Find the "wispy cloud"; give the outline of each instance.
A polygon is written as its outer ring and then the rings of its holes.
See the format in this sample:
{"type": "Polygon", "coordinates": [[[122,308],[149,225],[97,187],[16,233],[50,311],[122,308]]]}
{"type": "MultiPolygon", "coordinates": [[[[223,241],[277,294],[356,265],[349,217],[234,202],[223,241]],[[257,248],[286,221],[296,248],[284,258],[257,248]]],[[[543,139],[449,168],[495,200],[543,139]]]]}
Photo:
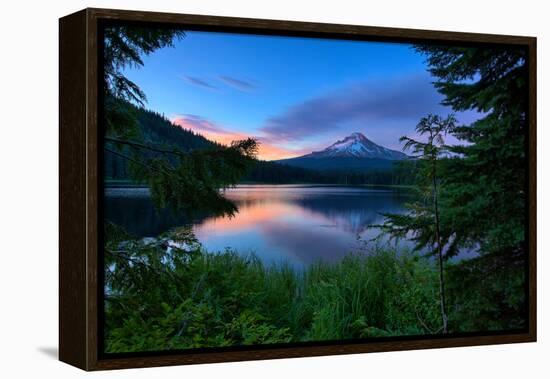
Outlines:
{"type": "Polygon", "coordinates": [[[212,90],[214,90],[218,88],[210,83],[204,79],[199,78],[190,76],[181,76],[181,78],[190,84],[200,87],[212,90]]]}
{"type": "Polygon", "coordinates": [[[269,137],[262,135],[253,135],[241,132],[233,131],[219,125],[201,116],[193,114],[182,114],[171,118],[171,122],[185,129],[193,131],[211,140],[228,146],[232,141],[245,139],[249,137],[255,138],[260,144],[258,156],[262,159],[269,160],[280,159],[300,155],[310,151],[303,149],[289,149],[274,143],[269,137]]]}
{"type": "Polygon", "coordinates": [[[233,77],[222,75],[218,77],[221,81],[230,86],[236,89],[241,91],[248,92],[252,91],[256,89],[256,86],[251,82],[246,80],[240,79],[233,77]]]}
{"type": "Polygon", "coordinates": [[[260,130],[272,138],[282,141],[298,141],[314,135],[346,129],[350,124],[359,125],[364,127],[370,125],[377,127],[379,123],[410,123],[431,112],[440,112],[445,110],[440,104],[442,97],[434,88],[428,75],[423,73],[417,75],[397,77],[389,80],[360,82],[347,87],[338,89],[327,94],[306,100],[290,107],[283,113],[277,116],[269,118],[260,130]]]}
{"type": "Polygon", "coordinates": [[[227,134],[232,134],[219,126],[205,118],[198,115],[192,114],[184,114],[175,116],[171,119],[172,123],[176,124],[183,128],[191,130],[200,133],[227,134]]]}
{"type": "MultiPolygon", "coordinates": [[[[441,105],[442,96],[435,90],[427,73],[412,75],[360,82],[328,92],[319,96],[307,99],[291,106],[280,114],[266,119],[262,126],[252,131],[238,132],[226,125],[222,126],[200,115],[186,114],[177,116],[171,121],[185,128],[190,129],[210,139],[226,145],[233,141],[253,137],[260,141],[259,158],[267,160],[280,159],[298,156],[322,149],[351,132],[359,131],[364,133],[375,142],[389,148],[401,150],[402,146],[398,137],[405,135],[414,136],[414,128],[420,118],[429,113],[447,114],[452,110],[441,105]]],[[[459,121],[466,123],[471,122],[479,117],[478,113],[473,111],[458,114],[459,121]]],[[[451,137],[447,143],[457,143],[451,137]]]]}

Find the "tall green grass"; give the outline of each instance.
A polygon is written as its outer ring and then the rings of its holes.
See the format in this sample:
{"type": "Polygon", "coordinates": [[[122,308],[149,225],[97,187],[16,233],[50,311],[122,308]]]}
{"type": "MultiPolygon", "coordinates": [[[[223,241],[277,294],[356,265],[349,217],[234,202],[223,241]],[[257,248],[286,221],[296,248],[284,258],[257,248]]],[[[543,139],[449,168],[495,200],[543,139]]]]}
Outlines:
{"type": "Polygon", "coordinates": [[[256,344],[333,340],[398,335],[424,334],[437,332],[440,323],[438,309],[437,274],[432,262],[409,252],[398,252],[392,249],[380,248],[350,254],[338,263],[316,263],[304,269],[296,269],[286,263],[267,267],[254,255],[244,257],[232,251],[210,253],[197,246],[192,252],[172,251],[168,254],[161,244],[147,245],[135,241],[125,245],[124,257],[116,256],[112,247],[106,246],[113,257],[106,262],[106,282],[108,289],[105,302],[105,339],[107,352],[124,352],[256,344]]]}

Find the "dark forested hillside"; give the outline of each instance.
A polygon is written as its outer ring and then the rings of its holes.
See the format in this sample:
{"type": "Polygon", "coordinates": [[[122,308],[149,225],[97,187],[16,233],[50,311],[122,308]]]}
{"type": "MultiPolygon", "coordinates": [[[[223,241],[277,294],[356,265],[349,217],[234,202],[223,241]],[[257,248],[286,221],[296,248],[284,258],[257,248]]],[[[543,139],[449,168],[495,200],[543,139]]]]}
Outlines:
{"type": "Polygon", "coordinates": [[[382,159],[378,158],[347,157],[345,156],[334,156],[332,157],[324,157],[318,158],[306,157],[302,157],[280,160],[276,162],[292,166],[307,169],[328,171],[332,171],[336,170],[363,173],[379,171],[391,171],[399,161],[395,160],[382,159]]]}
{"type": "Polygon", "coordinates": [[[174,124],[162,115],[153,111],[147,110],[142,108],[138,110],[138,120],[141,126],[142,135],[145,140],[152,143],[158,143],[166,145],[173,145],[185,150],[215,147],[215,143],[198,134],[174,124]]]}
{"type": "MultiPolygon", "coordinates": [[[[271,183],[310,183],[333,184],[348,184],[352,185],[365,184],[404,185],[413,183],[416,163],[412,161],[386,161],[392,165],[374,164],[368,170],[350,169],[348,164],[345,169],[339,169],[340,160],[346,158],[326,158],[335,160],[330,169],[318,170],[313,167],[305,168],[288,165],[283,162],[271,162],[258,160],[241,181],[246,182],[271,183]]],[[[177,148],[184,151],[220,147],[215,142],[211,141],[200,135],[174,124],[161,114],[142,108],[131,106],[135,114],[140,127],[141,140],[145,143],[165,149],[177,148]]],[[[131,181],[129,161],[107,150],[104,157],[104,177],[109,181],[131,181]]],[[[129,147],[118,147],[126,155],[130,155],[129,147]]],[[[154,157],[155,152],[139,152],[143,154],[147,154],[149,158],[154,157]]],[[[384,160],[365,159],[377,163],[384,160]]],[[[116,144],[116,142],[106,141],[106,144],[116,144]]]]}
{"type": "MultiPolygon", "coordinates": [[[[129,105],[132,107],[140,127],[140,131],[143,141],[165,149],[176,148],[186,151],[197,149],[212,148],[218,145],[198,134],[174,124],[161,114],[148,110],[129,105]]],[[[107,151],[104,157],[104,177],[108,180],[130,180],[128,161],[114,154],[107,151]]],[[[113,142],[105,142],[108,144],[113,142]]],[[[123,148],[120,149],[127,150],[123,148]]]]}
{"type": "Polygon", "coordinates": [[[264,183],[306,183],[329,184],[341,184],[356,185],[365,184],[388,185],[409,185],[414,183],[415,177],[417,170],[417,162],[413,161],[404,161],[396,162],[391,168],[364,170],[365,171],[351,170],[339,170],[335,168],[331,170],[322,170],[308,169],[275,162],[258,161],[256,165],[252,167],[248,175],[245,176],[244,181],[264,183]]]}

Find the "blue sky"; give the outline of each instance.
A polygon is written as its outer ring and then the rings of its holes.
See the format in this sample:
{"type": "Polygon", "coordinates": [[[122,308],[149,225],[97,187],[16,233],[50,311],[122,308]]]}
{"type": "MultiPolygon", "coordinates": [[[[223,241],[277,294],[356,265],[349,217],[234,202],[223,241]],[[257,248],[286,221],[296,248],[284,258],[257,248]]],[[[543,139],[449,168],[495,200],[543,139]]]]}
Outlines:
{"type": "MultiPolygon", "coordinates": [[[[430,112],[445,115],[452,111],[439,105],[442,98],[433,87],[423,57],[406,44],[369,42],[205,32],[187,32],[186,37],[176,42],[175,47],[161,49],[143,57],[144,67],[126,69],[125,75],[141,87],[148,97],[147,108],[160,112],[177,124],[223,143],[249,136],[257,138],[261,142],[260,157],[268,160],[297,156],[321,149],[356,131],[361,132],[374,142],[390,148],[402,150],[398,138],[403,135],[414,136],[414,127],[420,118],[430,112]]],[[[470,122],[476,117],[475,113],[457,114],[459,121],[470,122]]]]}

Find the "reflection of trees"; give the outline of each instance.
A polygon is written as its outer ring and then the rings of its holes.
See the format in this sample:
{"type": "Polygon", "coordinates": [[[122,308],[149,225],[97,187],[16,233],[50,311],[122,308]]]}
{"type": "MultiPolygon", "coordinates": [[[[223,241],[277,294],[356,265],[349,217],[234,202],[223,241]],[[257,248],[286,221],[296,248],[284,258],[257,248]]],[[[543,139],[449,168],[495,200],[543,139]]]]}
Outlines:
{"type": "MultiPolygon", "coordinates": [[[[246,195],[228,195],[229,199],[233,201],[239,209],[244,210],[259,207],[268,207],[272,204],[286,203],[294,205],[328,220],[350,233],[357,234],[363,233],[368,226],[379,222],[380,213],[399,213],[405,198],[404,194],[388,192],[362,192],[351,194],[301,194],[297,193],[281,195],[274,193],[250,193],[246,195]]],[[[197,211],[192,218],[181,212],[177,212],[167,209],[157,211],[149,197],[111,197],[107,196],[105,200],[105,207],[106,217],[117,224],[123,226],[131,233],[141,236],[155,236],[173,227],[191,223],[202,224],[220,216],[214,213],[206,211],[197,211]]]]}
{"type": "Polygon", "coordinates": [[[272,197],[266,194],[262,196],[234,197],[233,201],[242,209],[250,207],[267,206],[271,203],[284,202],[298,206],[310,212],[321,216],[340,226],[345,230],[354,234],[358,234],[366,230],[368,226],[381,221],[380,213],[401,213],[406,195],[408,194],[390,191],[382,191],[378,192],[370,192],[314,194],[310,193],[306,194],[295,193],[286,196],[272,197]]]}
{"type": "Polygon", "coordinates": [[[295,228],[294,225],[279,222],[277,223],[271,223],[262,228],[263,236],[267,242],[266,246],[276,246],[278,251],[282,251],[286,259],[290,259],[290,262],[296,262],[307,265],[317,262],[330,262],[334,263],[339,261],[345,256],[357,248],[356,241],[344,233],[333,228],[295,228]]]}
{"type": "Polygon", "coordinates": [[[174,227],[186,225],[196,222],[200,222],[206,218],[212,216],[214,212],[200,211],[196,210],[192,216],[187,212],[170,209],[166,208],[162,209],[156,209],[152,200],[149,196],[137,196],[133,197],[113,196],[105,196],[104,205],[105,218],[110,221],[125,228],[132,235],[148,237],[155,237],[164,232],[174,227]]]}
{"type": "Polygon", "coordinates": [[[404,196],[387,192],[382,193],[372,193],[357,195],[338,195],[306,197],[293,201],[308,210],[322,215],[340,226],[345,230],[353,233],[358,234],[366,230],[369,225],[373,225],[380,220],[380,213],[391,212],[399,213],[401,210],[404,196]]]}

